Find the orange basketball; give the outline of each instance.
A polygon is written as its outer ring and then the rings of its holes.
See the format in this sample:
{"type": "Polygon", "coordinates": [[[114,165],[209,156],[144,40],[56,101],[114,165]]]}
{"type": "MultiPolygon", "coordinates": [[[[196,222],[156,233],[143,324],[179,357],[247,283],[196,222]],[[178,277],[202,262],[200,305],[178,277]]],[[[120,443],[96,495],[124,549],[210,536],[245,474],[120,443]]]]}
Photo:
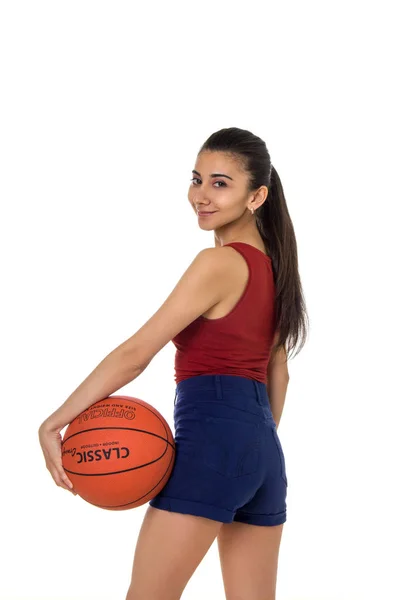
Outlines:
{"type": "Polygon", "coordinates": [[[74,490],[86,501],[101,508],[112,510],[122,510],[141,506],[149,501],[160,492],[167,482],[171,474],[175,459],[175,441],[168,423],[154,407],[142,400],[127,396],[111,396],[94,404],[75,418],[66,429],[62,443],[62,458],[63,466],[74,486],[74,490]]]}

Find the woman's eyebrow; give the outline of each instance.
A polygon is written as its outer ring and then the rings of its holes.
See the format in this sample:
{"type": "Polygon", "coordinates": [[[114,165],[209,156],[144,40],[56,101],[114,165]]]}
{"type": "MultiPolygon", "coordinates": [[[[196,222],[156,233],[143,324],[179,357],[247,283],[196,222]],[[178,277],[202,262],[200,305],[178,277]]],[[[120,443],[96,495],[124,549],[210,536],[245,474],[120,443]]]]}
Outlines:
{"type": "MultiPolygon", "coordinates": [[[[211,179],[213,177],[225,177],[233,181],[233,180],[234,179],[227,175],[219,173],[214,173],[210,174],[211,179]]],[[[201,177],[200,173],[195,170],[192,170],[192,173],[200,176],[201,177]]]]}

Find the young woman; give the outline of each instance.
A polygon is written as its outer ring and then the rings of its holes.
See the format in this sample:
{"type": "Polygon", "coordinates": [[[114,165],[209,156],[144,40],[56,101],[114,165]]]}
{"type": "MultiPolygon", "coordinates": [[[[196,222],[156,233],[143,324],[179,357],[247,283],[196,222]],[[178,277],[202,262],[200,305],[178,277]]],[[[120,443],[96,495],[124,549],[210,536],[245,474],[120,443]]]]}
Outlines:
{"type": "Polygon", "coordinates": [[[296,240],[280,180],[264,142],[247,130],[228,128],[212,134],[199,151],[187,197],[201,229],[214,232],[215,246],[199,252],[159,310],[130,338],[110,353],[55,412],[40,427],[39,436],[47,466],[56,484],[75,493],[61,463],[60,431],[88,406],[112,394],[140,375],[156,354],[171,340],[176,345],[175,366],[176,389],[174,411],[176,453],[174,469],[165,487],[150,502],[137,540],[131,581],[126,600],[178,600],[189,580],[213,542],[217,537],[226,599],[274,600],[280,542],[286,515],[287,480],[284,455],[277,432],[288,384],[287,351],[293,349],[299,340],[304,345],[307,316],[298,269],[296,240]]]}

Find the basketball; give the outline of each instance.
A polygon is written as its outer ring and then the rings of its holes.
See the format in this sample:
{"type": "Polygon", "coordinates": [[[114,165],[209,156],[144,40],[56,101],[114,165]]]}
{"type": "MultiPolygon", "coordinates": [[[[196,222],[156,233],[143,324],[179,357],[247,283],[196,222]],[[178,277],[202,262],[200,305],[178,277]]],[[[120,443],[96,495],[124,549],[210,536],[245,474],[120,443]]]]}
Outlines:
{"type": "Polygon", "coordinates": [[[117,395],[108,397],[94,404],[79,415],[68,425],[62,440],[62,460],[64,469],[73,483],[75,492],[84,500],[100,508],[112,510],[123,510],[141,506],[149,501],[160,492],[170,477],[175,461],[175,442],[170,427],[164,418],[153,406],[138,398],[117,395]]]}

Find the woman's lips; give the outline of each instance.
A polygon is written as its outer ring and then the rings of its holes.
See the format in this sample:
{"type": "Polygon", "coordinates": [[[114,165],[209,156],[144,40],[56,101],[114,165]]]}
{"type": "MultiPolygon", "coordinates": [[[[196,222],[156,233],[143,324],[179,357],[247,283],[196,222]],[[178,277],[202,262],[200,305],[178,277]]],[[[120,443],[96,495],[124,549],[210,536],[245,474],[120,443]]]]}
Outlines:
{"type": "Polygon", "coordinates": [[[217,211],[207,212],[199,211],[198,214],[198,216],[204,217],[209,216],[215,213],[217,211]]]}

